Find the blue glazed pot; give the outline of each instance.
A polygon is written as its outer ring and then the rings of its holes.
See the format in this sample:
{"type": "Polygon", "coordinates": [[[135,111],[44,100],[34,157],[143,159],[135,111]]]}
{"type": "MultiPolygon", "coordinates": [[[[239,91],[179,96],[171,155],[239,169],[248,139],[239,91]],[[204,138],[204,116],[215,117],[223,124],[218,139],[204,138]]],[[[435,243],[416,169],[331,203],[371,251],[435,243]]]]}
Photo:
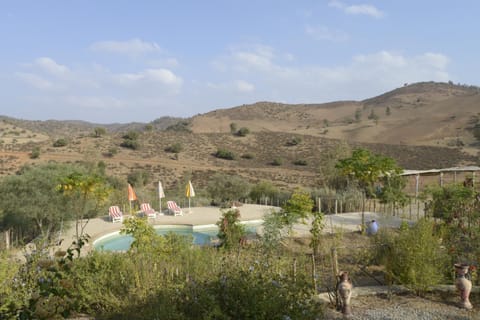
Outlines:
{"type": "Polygon", "coordinates": [[[369,224],[368,222],[367,231],[367,235],[375,235],[378,231],[379,226],[375,220],[372,220],[369,224]]]}

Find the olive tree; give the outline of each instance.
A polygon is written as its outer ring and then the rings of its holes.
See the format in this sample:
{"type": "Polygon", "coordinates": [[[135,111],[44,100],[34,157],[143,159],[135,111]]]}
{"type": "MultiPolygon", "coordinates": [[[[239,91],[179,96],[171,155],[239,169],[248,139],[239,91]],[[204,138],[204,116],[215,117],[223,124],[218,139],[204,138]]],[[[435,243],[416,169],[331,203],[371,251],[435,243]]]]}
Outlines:
{"type": "Polygon", "coordinates": [[[368,150],[360,148],[353,151],[352,156],[338,161],[335,168],[339,169],[342,175],[355,182],[363,189],[362,198],[362,216],[361,227],[363,232],[365,228],[365,217],[364,213],[365,209],[365,199],[366,195],[371,196],[375,196],[374,189],[374,184],[378,181],[380,177],[387,176],[392,177],[401,173],[402,169],[397,165],[395,161],[391,158],[380,155],[373,154],[368,150]]]}
{"type": "Polygon", "coordinates": [[[1,229],[6,230],[13,229],[17,234],[17,238],[21,241],[27,242],[39,236],[46,239],[50,238],[53,233],[61,229],[63,221],[67,221],[71,219],[72,215],[71,211],[67,210],[67,204],[62,196],[55,191],[63,176],[70,174],[73,169],[70,165],[48,164],[32,167],[30,166],[24,167],[15,175],[4,177],[0,182],[0,201],[2,204],[0,212],[1,229]]]}
{"type": "Polygon", "coordinates": [[[213,201],[220,204],[226,204],[233,201],[237,201],[246,198],[250,190],[250,184],[240,176],[223,174],[224,173],[218,173],[211,177],[207,186],[207,191],[213,201]]]}

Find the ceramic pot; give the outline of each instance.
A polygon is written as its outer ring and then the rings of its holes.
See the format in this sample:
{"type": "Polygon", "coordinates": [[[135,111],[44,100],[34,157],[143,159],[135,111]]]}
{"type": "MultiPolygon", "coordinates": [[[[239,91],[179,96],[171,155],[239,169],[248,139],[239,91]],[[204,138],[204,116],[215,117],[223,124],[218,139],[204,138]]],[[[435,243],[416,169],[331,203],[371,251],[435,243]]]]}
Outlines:
{"type": "Polygon", "coordinates": [[[350,303],[352,292],[353,286],[351,281],[348,275],[348,272],[341,272],[339,276],[339,280],[337,288],[337,292],[340,299],[341,305],[341,310],[344,315],[347,316],[351,315],[351,307],[350,303]]]}
{"type": "Polygon", "coordinates": [[[368,223],[367,230],[367,235],[375,235],[378,231],[378,222],[377,224],[376,220],[372,220],[372,221],[368,223]]]}
{"type": "Polygon", "coordinates": [[[456,274],[455,285],[460,294],[460,307],[468,310],[472,309],[472,305],[469,299],[469,296],[472,288],[472,284],[470,280],[466,276],[469,270],[469,265],[465,264],[454,264],[456,274]]]}

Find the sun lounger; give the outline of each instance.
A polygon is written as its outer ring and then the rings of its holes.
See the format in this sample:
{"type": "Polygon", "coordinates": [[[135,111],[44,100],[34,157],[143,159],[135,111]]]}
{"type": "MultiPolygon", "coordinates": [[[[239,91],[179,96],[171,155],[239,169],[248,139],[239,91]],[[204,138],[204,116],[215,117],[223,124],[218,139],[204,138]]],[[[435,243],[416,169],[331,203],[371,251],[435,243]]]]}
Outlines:
{"type": "Polygon", "coordinates": [[[140,206],[140,210],[149,218],[156,218],[157,214],[161,215],[159,213],[153,209],[149,203],[142,203],[140,206]]]}
{"type": "Polygon", "coordinates": [[[183,215],[182,209],[177,205],[175,201],[167,201],[167,205],[169,212],[175,216],[179,215],[183,215]]]}
{"type": "Polygon", "coordinates": [[[109,209],[109,215],[111,218],[113,223],[118,222],[123,222],[123,214],[118,206],[111,206],[109,209]]]}

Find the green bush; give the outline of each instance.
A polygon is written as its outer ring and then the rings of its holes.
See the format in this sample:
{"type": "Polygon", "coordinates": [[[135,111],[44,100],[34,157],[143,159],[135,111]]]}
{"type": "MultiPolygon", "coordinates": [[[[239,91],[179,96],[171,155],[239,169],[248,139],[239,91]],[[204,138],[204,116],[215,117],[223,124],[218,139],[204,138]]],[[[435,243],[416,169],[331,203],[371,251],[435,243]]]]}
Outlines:
{"type": "Polygon", "coordinates": [[[219,228],[218,237],[220,239],[222,247],[228,250],[236,248],[240,245],[240,240],[245,234],[245,230],[244,226],[240,222],[240,211],[237,209],[231,209],[222,211],[222,216],[216,224],[219,228]]]}
{"type": "Polygon", "coordinates": [[[234,160],[235,158],[235,154],[231,151],[224,149],[218,149],[216,153],[215,152],[215,157],[228,160],[234,160]]]}
{"type": "Polygon", "coordinates": [[[286,145],[289,146],[295,146],[301,143],[302,142],[302,138],[300,137],[293,137],[293,138],[287,141],[286,145]]]}
{"type": "Polygon", "coordinates": [[[38,147],[34,147],[30,154],[30,158],[32,159],[36,159],[39,158],[40,154],[40,148],[38,147]]]}
{"type": "Polygon", "coordinates": [[[283,162],[284,161],[280,158],[275,158],[275,160],[274,158],[270,164],[274,166],[281,166],[283,162]]]}
{"type": "Polygon", "coordinates": [[[183,149],[183,148],[182,144],[177,142],[172,145],[171,145],[166,148],[165,149],[166,152],[173,153],[178,153],[182,151],[183,149]]]}
{"type": "Polygon", "coordinates": [[[68,143],[66,139],[62,138],[59,138],[61,139],[57,139],[53,144],[53,147],[63,147],[67,145],[68,143]]]}
{"type": "Polygon", "coordinates": [[[294,163],[293,161],[294,165],[302,166],[306,166],[307,165],[307,161],[302,159],[297,159],[299,160],[295,160],[294,163]]]}
{"type": "Polygon", "coordinates": [[[244,127],[240,128],[236,133],[237,136],[243,137],[250,133],[250,130],[248,128],[244,127]]]}
{"type": "Polygon", "coordinates": [[[434,222],[425,219],[421,219],[412,227],[404,224],[398,235],[386,235],[379,232],[379,236],[383,238],[382,243],[377,242],[377,251],[382,254],[379,258],[385,266],[388,275],[393,283],[397,283],[402,284],[412,289],[419,295],[423,295],[433,286],[441,283],[445,280],[444,276],[451,268],[450,261],[446,251],[441,245],[441,238],[434,233],[434,222]]]}

